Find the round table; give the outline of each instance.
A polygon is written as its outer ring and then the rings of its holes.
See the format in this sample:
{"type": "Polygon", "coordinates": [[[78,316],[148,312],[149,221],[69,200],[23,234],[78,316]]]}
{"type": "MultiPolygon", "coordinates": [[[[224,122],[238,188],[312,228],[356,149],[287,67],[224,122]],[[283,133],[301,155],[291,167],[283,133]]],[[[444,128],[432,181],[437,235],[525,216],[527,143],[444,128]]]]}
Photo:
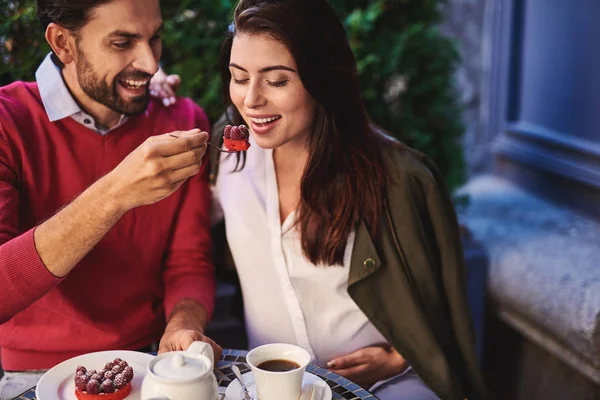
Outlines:
{"type": "MultiPolygon", "coordinates": [[[[307,366],[307,371],[320,377],[331,387],[333,394],[333,399],[360,400],[358,399],[378,400],[376,397],[356,384],[326,369],[320,368],[311,364],[307,366]]],[[[247,351],[228,349],[223,349],[223,354],[215,369],[215,372],[219,386],[219,400],[225,400],[225,392],[228,386],[235,378],[231,368],[232,365],[237,364],[242,374],[249,371],[250,369],[246,362],[246,357],[247,351]]],[[[13,400],[35,400],[35,386],[13,400]]]]}

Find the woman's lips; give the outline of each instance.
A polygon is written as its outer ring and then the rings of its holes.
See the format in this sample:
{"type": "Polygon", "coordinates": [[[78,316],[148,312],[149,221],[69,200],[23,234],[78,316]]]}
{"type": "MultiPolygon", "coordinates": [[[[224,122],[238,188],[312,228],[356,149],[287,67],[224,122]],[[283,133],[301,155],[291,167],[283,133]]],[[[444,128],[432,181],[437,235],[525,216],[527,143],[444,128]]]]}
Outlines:
{"type": "Polygon", "coordinates": [[[264,123],[259,123],[254,121],[256,120],[252,119],[249,119],[251,124],[252,130],[255,133],[260,135],[265,134],[269,132],[280,122],[282,118],[279,116],[278,118],[272,121],[264,123]]]}

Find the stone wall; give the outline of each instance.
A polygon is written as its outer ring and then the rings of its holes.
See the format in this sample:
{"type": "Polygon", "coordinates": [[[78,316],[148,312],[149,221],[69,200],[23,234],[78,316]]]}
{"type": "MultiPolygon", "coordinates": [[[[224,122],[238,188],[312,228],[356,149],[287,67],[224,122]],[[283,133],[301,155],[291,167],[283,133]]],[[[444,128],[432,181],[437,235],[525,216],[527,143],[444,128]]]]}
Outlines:
{"type": "Polygon", "coordinates": [[[463,138],[465,154],[469,175],[473,175],[488,169],[490,162],[489,149],[492,135],[488,132],[487,91],[489,76],[491,33],[491,10],[494,5],[495,0],[447,0],[447,3],[442,5],[444,20],[442,31],[456,40],[462,57],[462,62],[456,73],[456,83],[465,107],[464,115],[466,130],[463,138]]]}

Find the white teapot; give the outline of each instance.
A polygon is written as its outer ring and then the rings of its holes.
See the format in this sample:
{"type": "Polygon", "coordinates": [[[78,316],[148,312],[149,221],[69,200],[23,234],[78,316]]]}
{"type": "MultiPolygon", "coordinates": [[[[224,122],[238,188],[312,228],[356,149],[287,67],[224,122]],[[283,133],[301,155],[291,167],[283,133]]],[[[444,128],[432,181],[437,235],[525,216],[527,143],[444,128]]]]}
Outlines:
{"type": "Polygon", "coordinates": [[[157,356],[149,362],[146,374],[142,382],[141,395],[141,400],[216,400],[218,396],[218,386],[213,370],[213,352],[211,346],[205,342],[195,341],[189,347],[187,351],[176,351],[164,353],[157,356]]]}

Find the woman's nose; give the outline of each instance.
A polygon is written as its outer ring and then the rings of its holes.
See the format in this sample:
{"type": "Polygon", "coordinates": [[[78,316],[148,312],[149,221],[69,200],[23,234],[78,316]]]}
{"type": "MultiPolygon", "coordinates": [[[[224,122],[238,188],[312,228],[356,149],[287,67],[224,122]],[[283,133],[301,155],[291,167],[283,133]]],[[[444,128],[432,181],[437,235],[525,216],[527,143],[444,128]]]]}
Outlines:
{"type": "Polygon", "coordinates": [[[263,105],[266,103],[266,99],[261,92],[260,88],[255,84],[251,84],[247,93],[244,100],[244,105],[248,108],[255,108],[263,105]]]}

